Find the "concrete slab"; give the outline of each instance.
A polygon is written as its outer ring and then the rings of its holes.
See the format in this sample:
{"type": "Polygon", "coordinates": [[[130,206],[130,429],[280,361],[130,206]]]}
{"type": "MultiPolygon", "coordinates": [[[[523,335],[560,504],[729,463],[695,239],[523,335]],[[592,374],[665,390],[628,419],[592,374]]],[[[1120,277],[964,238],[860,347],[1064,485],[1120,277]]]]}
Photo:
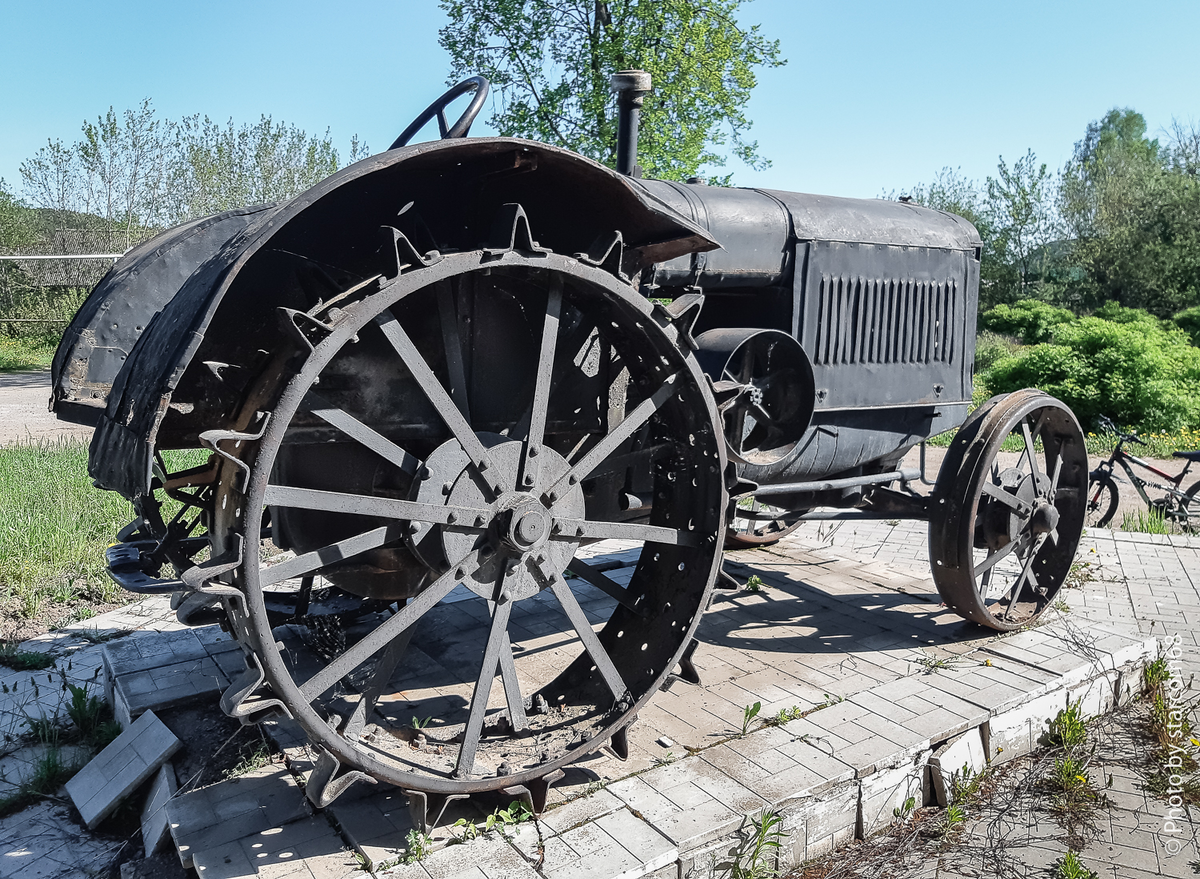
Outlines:
{"type": "Polygon", "coordinates": [[[967,774],[976,775],[986,768],[988,761],[980,730],[976,727],[935,749],[929,758],[930,787],[937,805],[945,807],[953,802],[954,786],[956,779],[962,780],[967,774]]]}
{"type": "MultiPolygon", "coordinates": [[[[167,804],[167,813],[170,832],[184,867],[192,867],[197,854],[226,849],[231,844],[255,834],[269,834],[271,830],[309,816],[307,800],[289,772],[281,766],[270,766],[176,797],[167,804]]],[[[205,863],[215,864],[210,857],[205,863]]]]}
{"type": "Polygon", "coordinates": [[[177,790],[177,780],[172,764],[168,762],[162,765],[157,772],[142,810],[141,825],[145,856],[150,857],[156,852],[162,843],[169,835],[169,825],[165,806],[177,790]]]}
{"type": "Polygon", "coordinates": [[[181,747],[181,741],[150,711],[146,711],[67,783],[66,790],[88,829],[93,829],[116,808],[121,801],[158,770],[161,765],[181,747]]]}
{"type": "Polygon", "coordinates": [[[203,879],[248,879],[252,877],[271,879],[345,879],[363,874],[355,857],[346,849],[339,835],[323,817],[309,817],[282,825],[267,827],[216,847],[197,852],[193,860],[197,875],[203,879]]]}

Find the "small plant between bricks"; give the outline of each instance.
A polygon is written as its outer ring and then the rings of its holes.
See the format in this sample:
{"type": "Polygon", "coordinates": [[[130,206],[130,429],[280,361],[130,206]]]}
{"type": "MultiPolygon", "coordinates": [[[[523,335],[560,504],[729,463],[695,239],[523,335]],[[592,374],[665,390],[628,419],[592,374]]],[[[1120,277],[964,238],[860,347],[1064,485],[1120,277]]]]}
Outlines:
{"type": "Polygon", "coordinates": [[[1179,797],[1186,806],[1200,806],[1200,735],[1195,728],[1193,716],[1195,709],[1194,701],[1184,700],[1181,695],[1186,686],[1176,680],[1167,657],[1161,656],[1143,668],[1143,681],[1148,709],[1146,721],[1148,734],[1159,755],[1159,768],[1146,778],[1148,792],[1162,798],[1179,797]]]}
{"type": "Polygon", "coordinates": [[[780,874],[779,852],[787,835],[782,826],[783,820],[779,814],[770,810],[766,810],[751,819],[749,828],[743,828],[739,844],[730,851],[728,860],[717,865],[718,875],[727,879],[772,879],[780,874]]]}
{"type": "Polygon", "coordinates": [[[750,725],[761,711],[761,701],[756,701],[753,705],[749,705],[744,707],[741,731],[740,735],[744,737],[748,733],[750,725]]]}
{"type": "Polygon", "coordinates": [[[1096,789],[1091,780],[1090,768],[1095,748],[1089,748],[1089,736],[1079,700],[1060,710],[1050,723],[1044,742],[1057,752],[1040,784],[1052,797],[1052,809],[1062,820],[1071,838],[1078,837],[1080,829],[1090,826],[1096,809],[1107,804],[1107,797],[1096,789]]]}
{"type": "MultiPolygon", "coordinates": [[[[62,690],[71,693],[71,700],[65,705],[72,724],[69,728],[58,716],[25,716],[24,725],[28,731],[22,739],[45,748],[36,761],[32,775],[16,788],[0,796],[0,817],[11,814],[52,795],[84,765],[90,757],[112,741],[120,732],[119,726],[112,719],[109,705],[97,696],[89,696],[86,685],[77,686],[68,682],[63,671],[59,672],[62,690]],[[62,757],[62,745],[83,745],[83,751],[77,761],[67,762],[62,757]]],[[[31,682],[34,699],[38,697],[38,686],[31,682]]]]}
{"type": "Polygon", "coordinates": [[[410,864],[416,863],[427,857],[432,851],[433,842],[432,837],[412,827],[408,833],[405,840],[406,852],[402,862],[410,864]]]}
{"type": "Polygon", "coordinates": [[[762,591],[765,585],[762,579],[757,575],[752,575],[746,580],[745,588],[747,591],[756,593],[762,591]]]}
{"type": "Polygon", "coordinates": [[[507,808],[498,808],[486,817],[482,829],[480,825],[461,817],[448,828],[454,837],[453,842],[464,843],[477,838],[481,835],[496,831],[507,838],[510,829],[532,818],[534,814],[525,802],[514,799],[507,808]]]}
{"type": "Polygon", "coordinates": [[[1067,851],[1059,860],[1054,863],[1051,869],[1051,879],[1099,879],[1098,873],[1084,866],[1075,851],[1067,851]]]}

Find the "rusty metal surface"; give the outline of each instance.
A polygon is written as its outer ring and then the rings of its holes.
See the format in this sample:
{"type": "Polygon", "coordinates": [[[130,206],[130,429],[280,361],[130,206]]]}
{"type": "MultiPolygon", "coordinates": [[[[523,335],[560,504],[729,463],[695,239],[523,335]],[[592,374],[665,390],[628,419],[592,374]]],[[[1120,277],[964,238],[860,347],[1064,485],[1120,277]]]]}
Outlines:
{"type": "Polygon", "coordinates": [[[185,280],[233,236],[269,211],[269,205],[229,211],[193,221],[166,231],[126,253],[96,285],[67,328],[52,365],[53,396],[51,405],[61,419],[93,424],[106,405],[109,392],[129,353],[152,318],[175,297],[185,280]]]}
{"type": "Polygon", "coordinates": [[[537,225],[540,243],[559,253],[591,253],[599,236],[619,231],[625,244],[623,270],[630,272],[680,253],[717,246],[704,232],[612,171],[572,153],[544,145],[510,139],[484,138],[432,142],[390,151],[340,171],[232,238],[220,251],[187,279],[169,304],[150,321],[118,377],[93,441],[90,474],[102,485],[132,498],[149,488],[150,449],[195,445],[200,431],[230,422],[230,401],[239,401],[281,337],[274,311],[280,305],[305,309],[321,295],[330,296],[383,271],[396,259],[382,247],[381,227],[405,222],[397,212],[412,203],[414,242],[420,252],[474,249],[487,237],[497,207],[518,201],[537,225]]]}

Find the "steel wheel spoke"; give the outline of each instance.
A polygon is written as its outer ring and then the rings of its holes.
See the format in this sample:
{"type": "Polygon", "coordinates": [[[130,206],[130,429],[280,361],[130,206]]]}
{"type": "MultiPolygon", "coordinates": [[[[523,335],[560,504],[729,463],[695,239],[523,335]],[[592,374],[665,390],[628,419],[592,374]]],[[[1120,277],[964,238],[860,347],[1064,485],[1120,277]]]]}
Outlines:
{"type": "Polygon", "coordinates": [[[671,528],[634,523],[625,523],[582,520],[556,517],[553,521],[551,539],[562,540],[575,540],[582,539],[595,540],[612,538],[686,546],[698,546],[699,540],[695,534],[671,528]]]}
{"type": "Polygon", "coordinates": [[[1036,577],[1033,573],[1032,566],[1045,540],[1045,535],[1040,535],[1034,543],[1027,559],[1025,560],[1021,574],[1015,582],[1009,604],[1005,612],[1005,616],[1011,616],[1026,579],[1030,580],[1036,588],[1037,582],[1036,577]]]}
{"type": "Polygon", "coordinates": [[[646,612],[636,607],[636,599],[631,599],[628,590],[614,581],[597,568],[577,557],[572,559],[566,568],[614,599],[623,606],[642,617],[646,618],[646,612]]]}
{"type": "Polygon", "coordinates": [[[512,647],[510,633],[505,629],[499,659],[501,677],[509,712],[509,719],[515,732],[519,732],[529,728],[528,720],[524,708],[524,700],[521,693],[512,647]]]}
{"type": "Polygon", "coordinates": [[[414,632],[414,627],[410,626],[387,645],[361,690],[361,697],[340,732],[352,740],[357,740],[386,685],[406,652],[414,632]]]}
{"type": "Polygon", "coordinates": [[[1051,478],[1051,483],[1045,497],[1052,502],[1057,499],[1058,486],[1061,474],[1063,459],[1061,452],[1056,458],[1054,472],[1051,478]]]}
{"type": "Polygon", "coordinates": [[[607,458],[661,407],[675,390],[678,374],[667,379],[652,396],[644,400],[618,425],[606,434],[597,444],[545,493],[547,498],[553,503],[566,487],[584,479],[607,458]]]}
{"type": "Polygon", "coordinates": [[[448,372],[451,388],[450,393],[463,417],[470,421],[470,410],[462,348],[453,291],[449,283],[445,281],[438,284],[437,301],[448,372]]]}
{"type": "Polygon", "coordinates": [[[462,530],[485,530],[492,515],[486,510],[416,502],[400,499],[268,484],[263,500],[267,505],[413,521],[450,525],[462,530]]]}
{"type": "Polygon", "coordinates": [[[341,409],[333,406],[316,394],[310,391],[305,397],[304,404],[312,413],[410,475],[414,475],[422,464],[420,460],[367,425],[341,409]]]}
{"type": "Polygon", "coordinates": [[[463,777],[472,773],[488,701],[503,649],[508,639],[507,626],[512,607],[512,600],[492,604],[494,609],[489,635],[481,665],[480,673],[474,688],[468,720],[464,731],[455,773],[456,777],[463,777]]]}
{"type": "Polygon", "coordinates": [[[1007,491],[1001,486],[985,480],[981,489],[983,493],[1026,516],[1032,514],[1032,509],[1030,505],[1013,494],[1007,491]]]}
{"type": "MultiPolygon", "coordinates": [[[[1021,421],[1021,426],[1025,447],[1025,452],[1028,458],[1031,472],[1034,478],[1034,485],[1036,486],[1040,480],[1040,475],[1033,437],[1027,420],[1023,418],[1021,421]]],[[[1039,420],[1039,428],[1041,423],[1039,420]]]]}
{"type": "Polygon", "coordinates": [[[549,581],[549,585],[572,624],[585,648],[615,700],[620,701],[629,692],[619,672],[593,630],[587,617],[565,580],[558,576],[550,578],[543,569],[537,567],[543,578],[549,581]]]}
{"type": "Polygon", "coordinates": [[[401,325],[389,311],[385,311],[374,319],[404,364],[470,459],[477,474],[496,495],[512,489],[502,480],[499,470],[492,463],[487,452],[462,414],[401,325]]]}
{"type": "Polygon", "coordinates": [[[975,566],[973,570],[974,576],[978,578],[984,573],[989,571],[998,563],[1020,547],[1024,539],[1022,538],[1008,543],[1000,549],[988,555],[979,565],[975,566]]]}
{"type": "Polygon", "coordinates": [[[404,632],[452,591],[458,583],[472,574],[479,563],[478,553],[472,552],[427,587],[415,598],[366,636],[342,653],[298,689],[306,702],[312,701],[404,632]]]}
{"type": "Polygon", "coordinates": [[[365,532],[282,562],[260,568],[259,586],[265,588],[293,578],[304,576],[323,567],[343,561],[361,553],[400,539],[406,534],[407,528],[397,523],[365,532]]]}
{"type": "Polygon", "coordinates": [[[562,279],[555,274],[547,294],[547,302],[535,379],[535,385],[526,444],[524,449],[523,472],[521,482],[522,487],[531,490],[536,486],[538,473],[537,459],[544,436],[553,366],[556,350],[562,299],[562,279]]]}

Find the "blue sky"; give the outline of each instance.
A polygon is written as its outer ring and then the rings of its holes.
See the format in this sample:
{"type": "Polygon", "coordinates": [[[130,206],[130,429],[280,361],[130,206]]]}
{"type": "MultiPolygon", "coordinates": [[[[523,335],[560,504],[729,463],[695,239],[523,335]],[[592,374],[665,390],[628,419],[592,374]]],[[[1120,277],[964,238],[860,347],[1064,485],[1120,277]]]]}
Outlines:
{"type": "MultiPolygon", "coordinates": [[[[1173,0],[1139,6],[1125,2],[822,2],[755,0],[744,7],[743,20],[780,39],[787,66],[764,72],[748,109],[762,153],[775,165],[757,173],[731,162],[736,184],[866,197],[929,180],[943,166],[956,166],[977,180],[993,172],[1000,154],[1011,163],[1031,148],[1054,169],[1067,158],[1088,123],[1114,106],[1131,107],[1145,115],[1151,132],[1160,134],[1175,118],[1200,122],[1200,69],[1193,46],[1200,31],[1200,2],[1173,0]]],[[[179,3],[0,0],[0,176],[19,189],[19,165],[50,138],[74,141],[82,121],[113,107],[121,112],[150,96],[161,118],[203,113],[219,121],[254,122],[263,112],[312,132],[329,131],[343,155],[354,133],[380,151],[443,87],[449,65],[435,38],[444,17],[434,0],[316,2],[312,0],[179,3]]]]}

